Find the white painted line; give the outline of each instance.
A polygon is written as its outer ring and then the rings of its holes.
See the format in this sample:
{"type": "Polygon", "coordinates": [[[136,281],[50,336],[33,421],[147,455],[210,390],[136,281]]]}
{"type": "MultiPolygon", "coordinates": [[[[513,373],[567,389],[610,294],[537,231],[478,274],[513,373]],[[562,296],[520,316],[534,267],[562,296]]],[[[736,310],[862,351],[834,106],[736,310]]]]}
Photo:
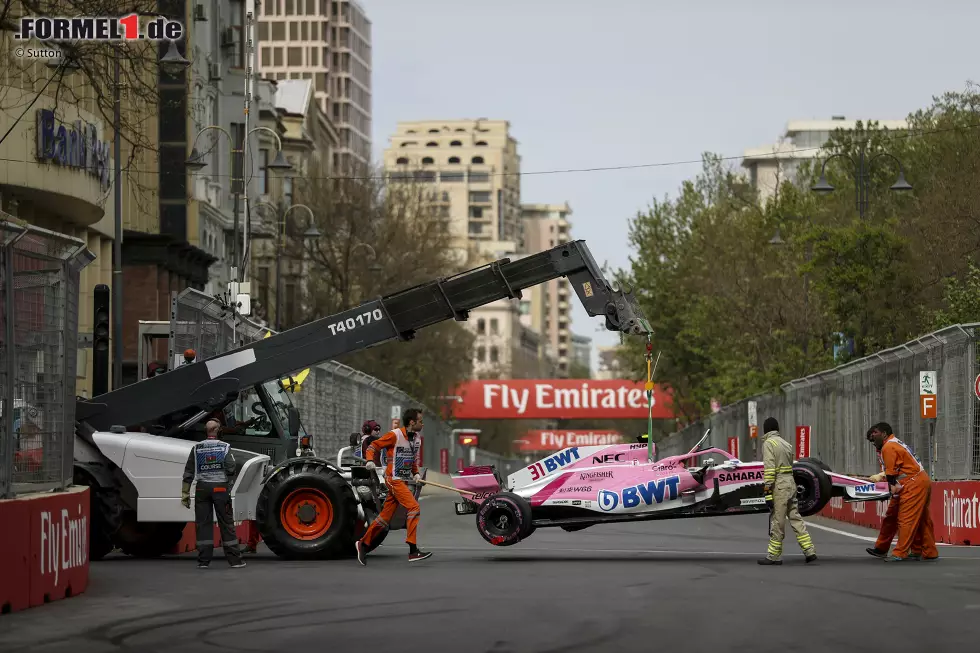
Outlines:
{"type": "MultiPolygon", "coordinates": [[[[877,541],[877,538],[856,534],[815,523],[810,521],[806,521],[807,526],[860,540],[873,543],[877,541]]],[[[951,547],[974,548],[963,545],[953,545],[946,543],[937,542],[936,546],[951,547]]]]}
{"type": "Polygon", "coordinates": [[[876,542],[877,538],[860,535],[852,533],[842,530],[826,526],[809,521],[805,521],[806,525],[821,530],[837,534],[872,543],[876,542]]]}
{"type": "MultiPolygon", "coordinates": [[[[516,548],[512,547],[500,548],[489,545],[485,547],[452,547],[432,546],[426,547],[435,550],[462,551],[472,551],[521,554],[526,552],[595,553],[644,554],[665,554],[715,556],[746,556],[761,557],[765,556],[765,551],[759,552],[705,551],[677,550],[647,550],[625,549],[561,548],[522,547],[516,548]]],[[[830,558],[858,557],[867,558],[867,554],[836,554],[832,556],[824,556],[830,558]]],[[[782,557],[803,557],[802,553],[790,554],[784,553],[782,557]]]]}

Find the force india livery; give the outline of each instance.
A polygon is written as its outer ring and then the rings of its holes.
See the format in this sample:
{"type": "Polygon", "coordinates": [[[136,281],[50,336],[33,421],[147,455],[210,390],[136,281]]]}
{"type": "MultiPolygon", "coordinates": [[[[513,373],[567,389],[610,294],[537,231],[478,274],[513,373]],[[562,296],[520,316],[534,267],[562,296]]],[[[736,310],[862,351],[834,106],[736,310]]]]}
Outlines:
{"type": "MultiPolygon", "coordinates": [[[[505,486],[493,466],[468,467],[451,477],[456,489],[468,492],[456,506],[457,515],[476,514],[479,533],[492,545],[509,546],[529,537],[536,528],[557,526],[571,532],[602,523],[768,512],[763,493],[763,462],[743,462],[718,448],[699,450],[653,462],[648,461],[648,444],[637,443],[602,446],[565,448],[510,475],[505,486]]],[[[851,502],[889,500],[887,482],[877,483],[834,473],[818,459],[805,458],[793,463],[800,511],[804,517],[819,512],[833,496],[851,502]]]]}

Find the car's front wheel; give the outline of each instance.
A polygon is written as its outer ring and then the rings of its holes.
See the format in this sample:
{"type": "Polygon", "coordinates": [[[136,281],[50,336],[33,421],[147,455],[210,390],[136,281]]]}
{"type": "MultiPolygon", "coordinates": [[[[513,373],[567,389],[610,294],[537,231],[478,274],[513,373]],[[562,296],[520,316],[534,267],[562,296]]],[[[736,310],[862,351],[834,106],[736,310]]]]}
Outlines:
{"type": "Polygon", "coordinates": [[[501,492],[490,497],[481,505],[476,514],[477,528],[483,538],[488,542],[496,546],[510,546],[528,537],[533,531],[531,520],[531,508],[525,499],[513,493],[507,492],[501,492]]]}
{"type": "Polygon", "coordinates": [[[825,506],[832,496],[833,486],[831,481],[822,468],[811,462],[798,461],[793,467],[794,477],[797,487],[797,495],[799,511],[802,516],[808,516],[818,513],[825,506]]]}

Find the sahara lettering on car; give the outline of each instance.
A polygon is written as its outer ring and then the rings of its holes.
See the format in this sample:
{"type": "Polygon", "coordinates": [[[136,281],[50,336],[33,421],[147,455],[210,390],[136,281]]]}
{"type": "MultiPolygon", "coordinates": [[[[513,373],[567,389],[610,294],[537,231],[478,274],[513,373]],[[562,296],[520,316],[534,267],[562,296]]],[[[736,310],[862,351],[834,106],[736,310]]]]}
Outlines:
{"type": "Polygon", "coordinates": [[[751,471],[744,471],[728,472],[719,474],[718,479],[719,482],[734,482],[755,481],[763,479],[763,470],[751,471]]]}
{"type": "Polygon", "coordinates": [[[592,460],[593,464],[607,464],[609,463],[624,462],[626,454],[621,452],[622,453],[610,454],[606,454],[595,456],[594,455],[592,460]]]}
{"type": "Polygon", "coordinates": [[[580,457],[577,446],[549,457],[530,466],[531,476],[531,480],[535,481],[581,458],[580,457]]]}
{"type": "Polygon", "coordinates": [[[599,471],[597,472],[593,472],[581,473],[579,476],[579,480],[584,481],[593,481],[605,478],[609,479],[613,478],[613,471],[599,471]]]}
{"type": "Polygon", "coordinates": [[[634,508],[643,504],[648,506],[677,498],[680,480],[679,476],[676,475],[647,482],[624,488],[617,493],[609,490],[601,490],[598,494],[598,501],[600,509],[607,512],[615,509],[621,501],[623,508],[634,508]]]}
{"type": "Polygon", "coordinates": [[[570,487],[564,487],[559,490],[559,493],[584,492],[591,492],[593,488],[590,486],[574,486],[570,487]]]}

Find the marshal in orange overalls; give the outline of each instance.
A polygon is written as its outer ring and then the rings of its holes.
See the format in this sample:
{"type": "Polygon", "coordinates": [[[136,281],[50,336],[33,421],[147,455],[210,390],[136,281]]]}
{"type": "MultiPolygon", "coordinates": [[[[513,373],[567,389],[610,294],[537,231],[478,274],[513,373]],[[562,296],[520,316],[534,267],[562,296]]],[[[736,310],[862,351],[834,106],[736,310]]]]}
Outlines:
{"type": "Polygon", "coordinates": [[[929,507],[931,496],[931,480],[921,464],[906,445],[892,434],[887,436],[881,450],[881,455],[885,473],[890,483],[898,482],[902,487],[897,495],[898,503],[898,542],[889,560],[907,560],[914,542],[917,546],[921,540],[921,556],[926,560],[938,558],[938,550],[936,545],[932,520],[929,507]]]}
{"type": "Polygon", "coordinates": [[[360,542],[370,551],[372,540],[381,532],[386,529],[399,504],[404,506],[407,512],[407,530],[406,543],[411,546],[416,544],[416,534],[420,512],[420,506],[406,483],[418,474],[416,453],[418,444],[409,440],[404,428],[397,428],[370,443],[364,457],[372,463],[381,451],[385,451],[387,462],[384,473],[385,481],[389,490],[380,515],[371,524],[360,542]]]}

